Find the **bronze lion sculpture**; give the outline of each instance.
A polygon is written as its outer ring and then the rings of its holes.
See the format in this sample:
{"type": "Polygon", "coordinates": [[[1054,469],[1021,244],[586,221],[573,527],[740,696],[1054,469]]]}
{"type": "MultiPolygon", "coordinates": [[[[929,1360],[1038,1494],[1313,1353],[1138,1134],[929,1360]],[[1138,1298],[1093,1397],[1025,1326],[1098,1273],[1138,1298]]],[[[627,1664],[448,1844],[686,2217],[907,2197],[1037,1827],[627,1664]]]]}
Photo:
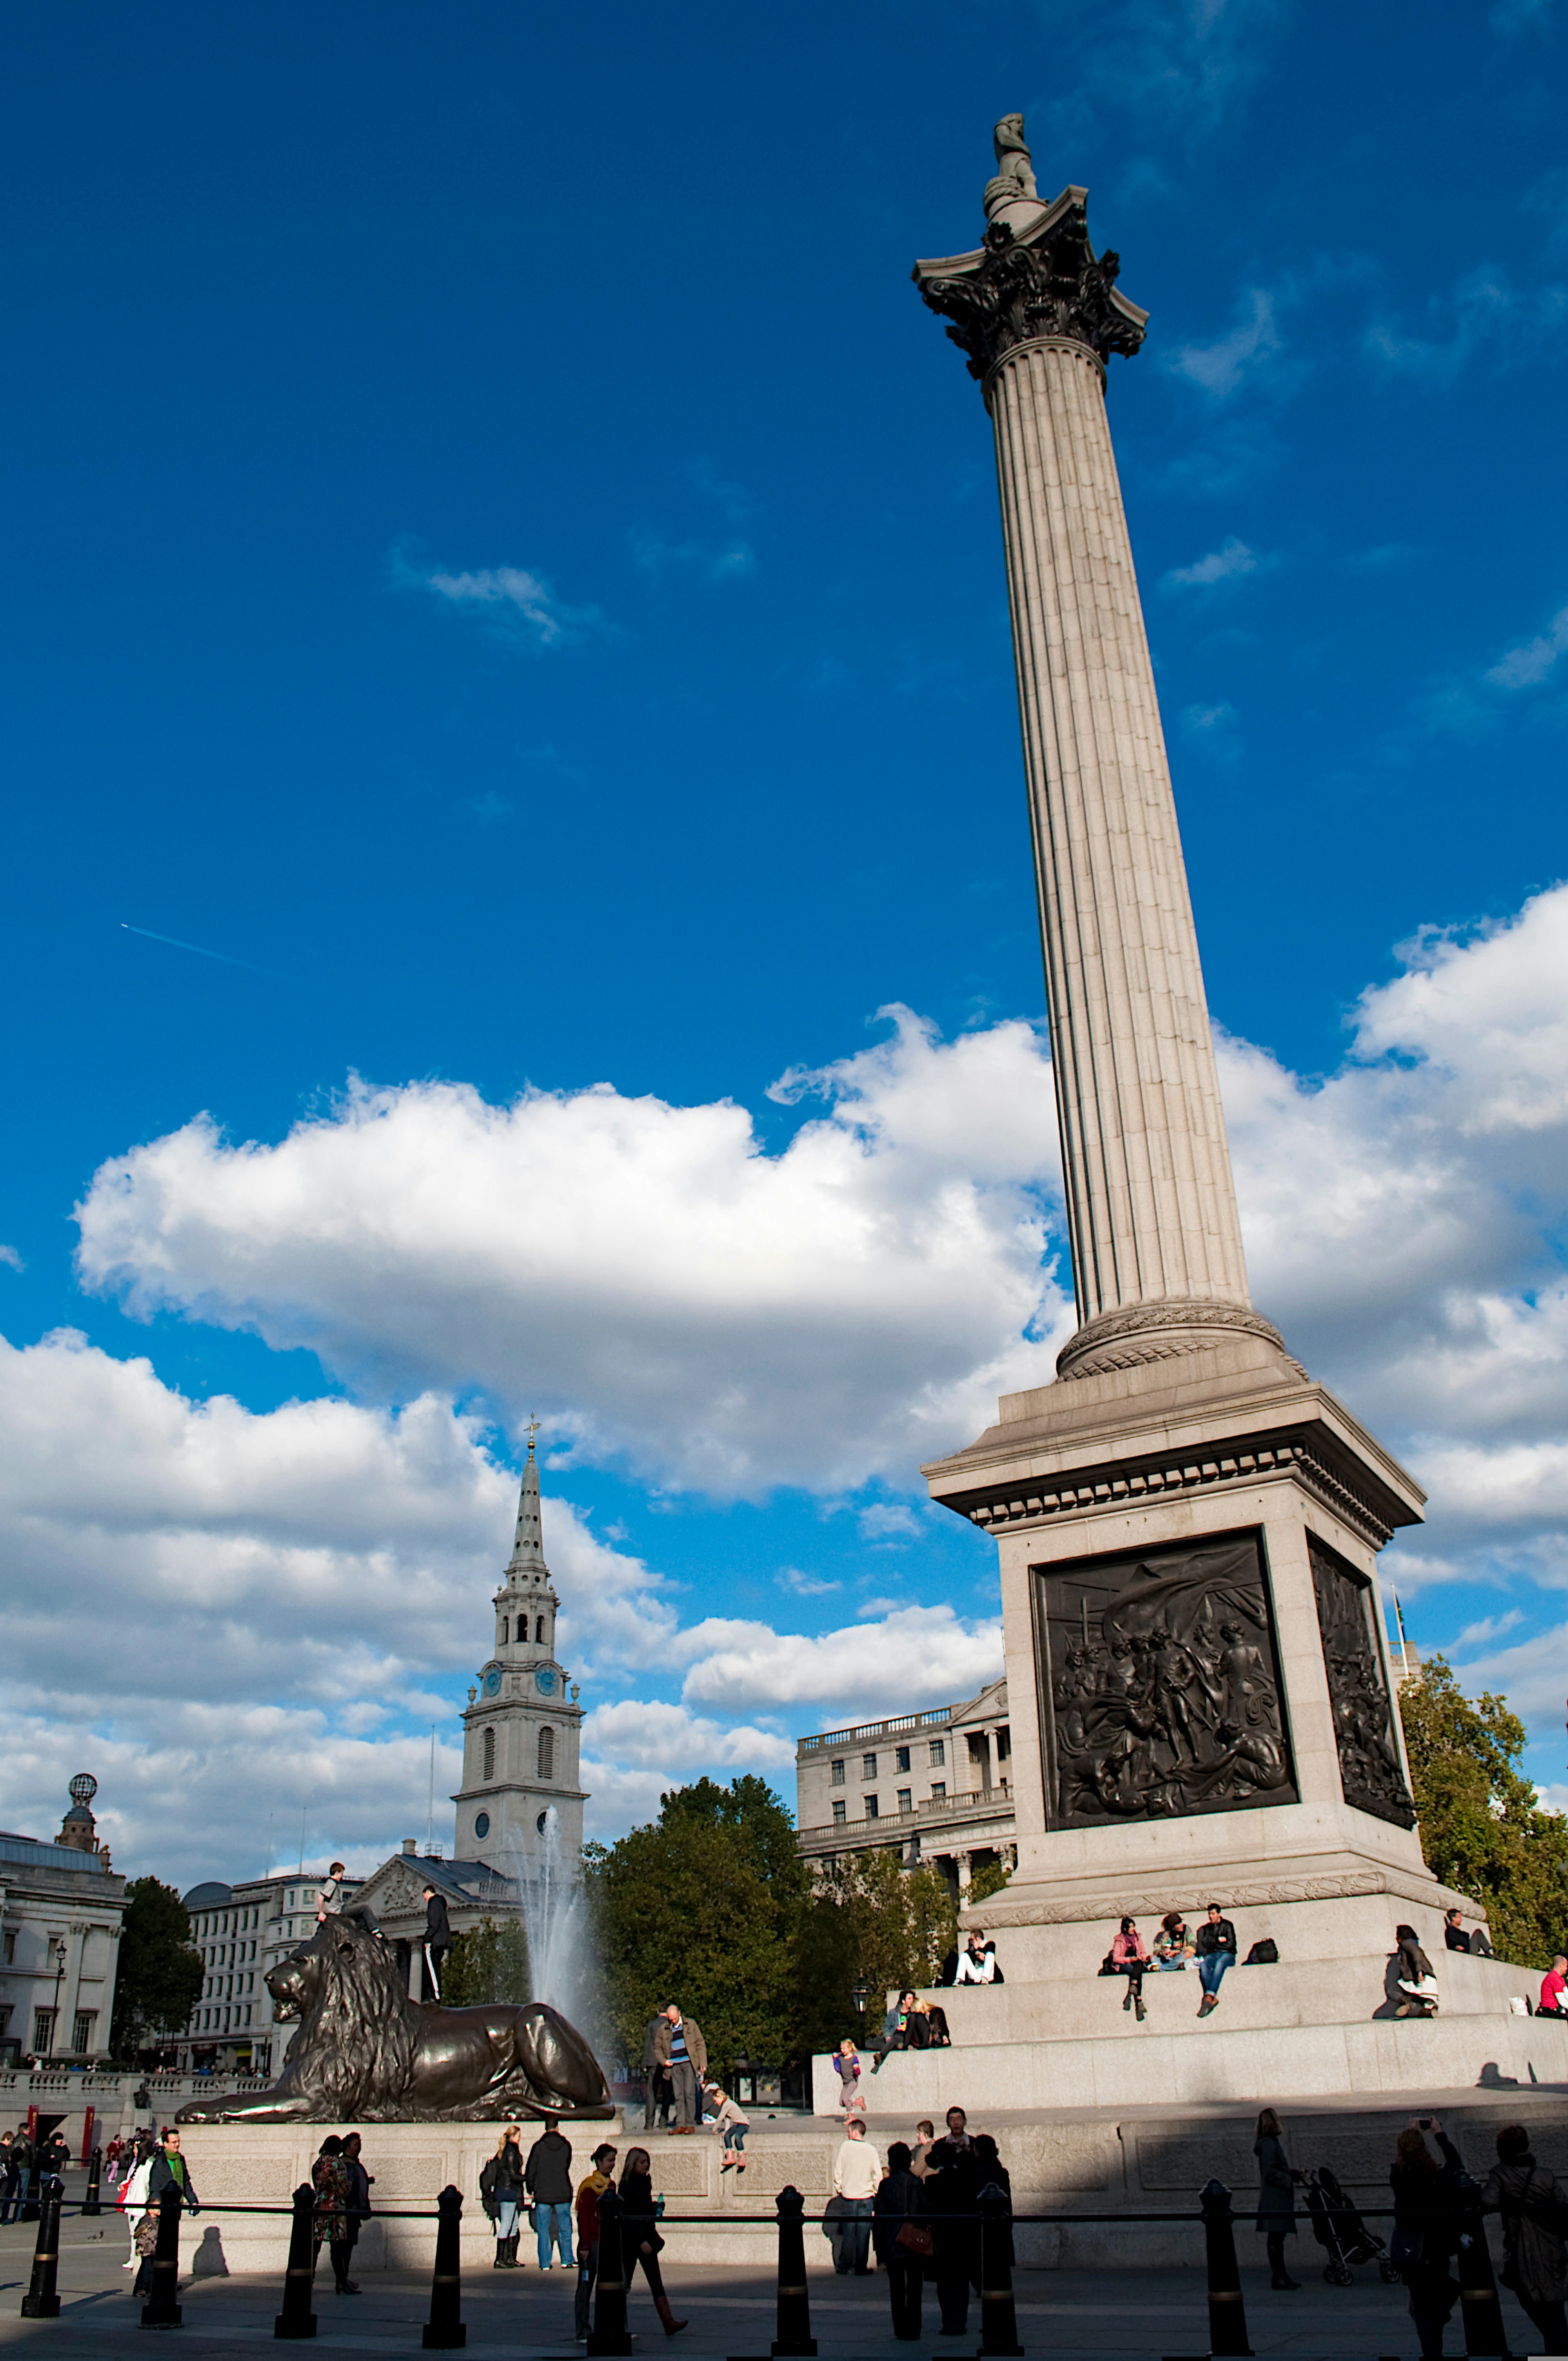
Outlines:
{"type": "Polygon", "coordinates": [[[602,2118],[615,2112],[604,2074],[584,2037],[554,2009],[538,2002],[454,2008],[411,2002],[402,1985],[390,1947],[356,1917],[328,1915],[315,1932],[265,1977],[280,2008],[299,2018],[279,2081],[268,2090],[192,2102],[178,2112],[180,2123],[479,2120],[514,2115],[602,2118]]]}

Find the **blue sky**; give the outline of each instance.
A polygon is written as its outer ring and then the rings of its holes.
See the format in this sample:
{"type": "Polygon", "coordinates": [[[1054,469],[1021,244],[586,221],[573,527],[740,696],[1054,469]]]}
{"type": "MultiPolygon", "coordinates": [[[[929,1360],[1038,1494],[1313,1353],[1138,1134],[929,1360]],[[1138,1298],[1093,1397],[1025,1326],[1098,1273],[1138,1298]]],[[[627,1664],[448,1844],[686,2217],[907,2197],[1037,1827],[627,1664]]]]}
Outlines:
{"type": "Polygon", "coordinates": [[[368,1861],[423,1824],[426,1750],[482,1658],[522,1422],[547,1419],[547,1532],[590,1722],[598,1829],[611,1834],[699,1768],[786,1773],[795,1730],[956,1694],[996,1662],[991,1546],[922,1502],[916,1463],[972,1436],[999,1388],[1047,1373],[1064,1320],[1038,953],[988,428],[974,386],[908,283],[912,259],[974,242],[995,116],[1023,108],[1042,189],[1079,181],[1151,329],[1108,395],[1170,744],[1259,1304],[1432,1490],[1431,1523],[1397,1559],[1417,1644],[1448,1645],[1530,1716],[1537,1777],[1561,1784],[1568,1501],[1568,1019],[1563,371],[1568,311],[1563,5],[1185,0],[755,12],[471,5],[111,8],[84,4],[9,16],[3,421],[7,1069],[0,1379],[9,1600],[0,1817],[41,1829],[92,1766],[118,1861],[181,1877],[250,1871],[287,1828],[368,1861]]]}

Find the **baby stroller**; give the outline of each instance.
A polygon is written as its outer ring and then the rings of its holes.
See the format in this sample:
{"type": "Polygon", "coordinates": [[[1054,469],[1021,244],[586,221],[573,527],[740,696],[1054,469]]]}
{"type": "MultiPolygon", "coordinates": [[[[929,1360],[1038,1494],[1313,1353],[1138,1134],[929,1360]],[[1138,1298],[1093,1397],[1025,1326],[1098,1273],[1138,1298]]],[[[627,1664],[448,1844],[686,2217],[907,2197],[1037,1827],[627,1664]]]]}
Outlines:
{"type": "Polygon", "coordinates": [[[1322,2275],[1328,2284],[1343,2288],[1353,2284],[1353,2268],[1376,2259],[1383,2282],[1396,2284],[1402,2275],[1388,2257],[1385,2243],[1367,2228],[1359,2211],[1346,2195],[1333,2172],[1326,2166],[1304,2174],[1305,2202],[1314,2236],[1328,2254],[1322,2275]]]}

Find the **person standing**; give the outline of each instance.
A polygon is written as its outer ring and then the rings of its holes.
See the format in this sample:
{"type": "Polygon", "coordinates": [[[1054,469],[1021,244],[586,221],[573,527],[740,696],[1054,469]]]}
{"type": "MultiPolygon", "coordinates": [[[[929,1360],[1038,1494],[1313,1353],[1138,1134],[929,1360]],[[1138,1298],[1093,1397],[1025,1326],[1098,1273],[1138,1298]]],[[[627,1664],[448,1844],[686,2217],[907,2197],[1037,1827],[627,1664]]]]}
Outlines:
{"type": "Polygon", "coordinates": [[[361,2291],[348,2272],[351,2183],[341,2136],[330,2134],[322,2145],[312,2169],[312,2181],[316,2192],[314,2213],[314,2261],[318,2261],[323,2239],[329,2244],[335,2294],[356,2294],[361,2291]]]}
{"type": "Polygon", "coordinates": [[[129,2256],[122,2269],[136,2271],[139,2258],[137,2234],[141,2209],[145,2206],[155,2147],[150,2134],[137,2133],[133,2140],[126,2161],[129,2169],[118,2198],[129,2238],[129,2256]]]}
{"type": "Polygon", "coordinates": [[[847,2115],[853,2104],[862,2103],[859,2090],[861,2075],[860,2054],[853,2039],[847,2037],[840,2043],[839,2050],[833,2057],[832,2063],[840,2083],[840,2106],[847,2115]]]}
{"type": "Polygon", "coordinates": [[[521,2147],[521,2126],[515,2123],[505,2126],[494,2155],[488,2160],[480,2174],[480,2200],[492,2225],[495,2240],[494,2268],[516,2268],[520,2235],[519,2218],[524,2197],[524,2166],[521,2147]]]}
{"type": "Polygon", "coordinates": [[[591,2300],[598,2275],[600,2235],[599,2201],[614,2188],[613,2173],[618,2153],[612,2145],[601,2144],[592,2154],[593,2169],[579,2185],[576,2194],[576,2246],[578,2276],[575,2302],[576,2342],[586,2343],[591,2326],[591,2300]]]}
{"type": "Polygon", "coordinates": [[[1563,2304],[1568,2294],[1568,2250],[1562,2231],[1568,2194],[1550,2169],[1537,2165],[1525,2127],[1517,2125],[1502,2127],[1497,2134],[1497,2166],[1490,2172],[1483,2188],[1482,2211],[1501,2213],[1507,2255],[1500,2282],[1511,2289],[1541,2338],[1541,2351],[1549,2356],[1568,2355],[1568,2320],[1563,2304]]]}
{"type": "Polygon", "coordinates": [[[164,2191],[172,2187],[179,2191],[182,2208],[193,2216],[199,2212],[199,2202],[185,2159],[181,2153],[181,2135],[172,2127],[165,2129],[161,2148],[152,2157],[146,2187],[146,2209],[137,2228],[136,2244],[140,2262],[131,2290],[132,2298],[150,2294],[161,2202],[164,2191]]]}
{"type": "Polygon", "coordinates": [[[641,2264],[666,2336],[672,2336],[687,2328],[687,2321],[674,2319],[663,2286],[657,2256],[664,2245],[657,2228],[657,2217],[650,2174],[650,2158],[647,2150],[634,2147],[628,2154],[620,2186],[624,2260],[623,2276],[629,2294],[636,2265],[641,2264]]]}
{"type": "Polygon", "coordinates": [[[532,2147],[524,2170],[524,2184],[533,2206],[540,2270],[551,2269],[553,2243],[558,2243],[563,2268],[575,2268],[572,2248],[572,2147],[554,2123],[532,2147]]]}
{"type": "Polygon", "coordinates": [[[866,2137],[864,2122],[856,2114],[846,2123],[846,2136],[836,2154],[831,2193],[841,2202],[839,2228],[836,2245],[835,2269],[840,2275],[868,2275],[873,2200],[883,2174],[879,2153],[866,2137]]]}
{"type": "Polygon", "coordinates": [[[663,2022],[654,2034],[657,2062],[667,2069],[673,2088],[677,2117],[673,2136],[695,2133],[696,2088],[699,2078],[706,2078],[708,2061],[705,2039],[695,2020],[684,2018],[679,2005],[672,2000],[662,2012],[663,2022]]]}
{"type": "Polygon", "coordinates": [[[671,2096],[665,2071],[659,2056],[659,2029],[664,2019],[663,2012],[658,2012],[651,2018],[645,2030],[642,2062],[644,2081],[644,2131],[653,2129],[656,2115],[662,2114],[664,2124],[668,2125],[671,2096]]]}
{"type": "Polygon", "coordinates": [[[1272,2288],[1280,2291],[1299,2291],[1300,2284],[1289,2277],[1285,2265],[1284,2238],[1295,2234],[1294,2177],[1283,2147],[1280,2121],[1274,2108],[1265,2108],[1258,2114],[1254,2148],[1260,2182],[1256,2230],[1266,2237],[1272,2288]]]}
{"type": "Polygon", "coordinates": [[[446,1901],[433,1887],[428,1885],[422,1890],[426,1907],[426,1923],[423,1942],[423,1958],[434,2000],[441,2001],[440,1970],[452,1940],[446,1901]]]}
{"type": "Polygon", "coordinates": [[[941,2320],[939,2334],[947,2338],[965,2334],[970,2287],[979,2261],[978,2197],[981,2180],[973,2146],[968,2137],[963,2110],[949,2109],[948,2136],[932,2149],[923,2187],[927,2212],[932,2217],[935,2273],[941,2320]]]}
{"type": "Polygon", "coordinates": [[[47,2182],[51,2182],[60,2190],[63,2191],[63,2175],[71,2161],[71,2153],[69,2146],[57,2128],[48,2136],[38,2152],[38,2165],[41,2188],[47,2182]]]}
{"type": "Polygon", "coordinates": [[[936,2145],[934,2128],[931,2119],[920,2119],[916,2125],[916,2139],[913,2146],[910,2169],[918,2180],[925,2177],[931,2152],[936,2145]]]}
{"type": "Polygon", "coordinates": [[[0,2136],[0,2226],[8,2224],[20,2204],[20,2195],[24,2176],[16,2136],[8,2131],[0,2136]]]}
{"type": "Polygon", "coordinates": [[[1455,2176],[1464,2169],[1461,2158],[1434,2116],[1414,2123],[1398,2136],[1396,2159],[1389,2175],[1394,2200],[1395,2233],[1391,2254],[1408,2290],[1409,2312],[1417,2329],[1424,2361],[1441,2361],[1444,2328],[1461,2290],[1448,2270],[1449,2257],[1456,2249],[1458,2230],[1455,2176]],[[1442,2166],[1425,2145],[1423,2128],[1431,2129],[1444,2158],[1442,2166]]]}
{"type": "Polygon", "coordinates": [[[1218,2005],[1221,1982],[1229,1968],[1236,1963],[1237,1938],[1234,1925],[1224,1916],[1220,1905],[1212,1901],[1207,1906],[1206,1924],[1198,1929],[1196,1949],[1199,1974],[1203,1993],[1197,2014],[1201,2019],[1212,2012],[1218,2005]]]}
{"type": "Polygon", "coordinates": [[[368,2175],[362,2163],[362,2141],[356,2131],[344,2136],[344,2157],[348,2174],[350,2195],[347,2266],[351,2270],[354,2253],[363,2228],[372,2212],[369,2191],[376,2177],[368,2175]]]}
{"type": "Polygon", "coordinates": [[[933,2252],[930,2233],[922,2220],[926,2204],[921,2181],[912,2171],[912,2151],[906,2143],[895,2142],[889,2147],[886,2171],[873,2196],[872,2236],[877,2258],[887,2276],[894,2337],[900,2342],[916,2342],[920,2336],[924,2257],[933,2252]]]}

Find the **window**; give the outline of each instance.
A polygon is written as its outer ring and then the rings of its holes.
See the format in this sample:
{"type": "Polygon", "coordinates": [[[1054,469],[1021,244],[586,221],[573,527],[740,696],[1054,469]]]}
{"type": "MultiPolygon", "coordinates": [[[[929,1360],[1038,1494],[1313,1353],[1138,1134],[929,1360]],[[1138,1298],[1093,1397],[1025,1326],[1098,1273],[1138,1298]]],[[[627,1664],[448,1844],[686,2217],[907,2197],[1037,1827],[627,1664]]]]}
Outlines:
{"type": "Polygon", "coordinates": [[[847,1817],[847,1801],[843,1798],[834,1798],[832,1804],[832,1818],[835,1825],[845,1824],[847,1817]]]}
{"type": "Polygon", "coordinates": [[[868,1752],[862,1756],[862,1777],[866,1779],[874,1778],[877,1774],[877,1756],[873,1753],[868,1752]]]}
{"type": "Polygon", "coordinates": [[[934,1781],[931,1785],[931,1802],[936,1803],[946,1801],[947,1792],[946,1783],[934,1781]]]}
{"type": "Polygon", "coordinates": [[[907,1813],[913,1809],[912,1789],[905,1787],[897,1790],[897,1808],[900,1813],[907,1813]]]}
{"type": "Polygon", "coordinates": [[[87,2012],[78,2012],[74,2018],[71,2048],[74,2052],[86,2052],[91,2050],[93,2045],[94,2014],[87,2012]]]}
{"type": "Polygon", "coordinates": [[[492,1726],[485,1730],[483,1736],[482,1763],[482,1777],[488,1781],[495,1776],[496,1748],[496,1734],[492,1726]]]}
{"type": "Polygon", "coordinates": [[[546,1725],[539,1730],[537,1753],[538,1777],[542,1780],[553,1780],[554,1775],[554,1732],[553,1727],[546,1725]]]}
{"type": "Polygon", "coordinates": [[[8,1966],[14,1964],[16,1956],[16,1931],[7,1929],[4,1934],[3,1949],[4,1963],[8,1966]]]}
{"type": "Polygon", "coordinates": [[[844,1760],[833,1760],[830,1764],[830,1784],[837,1786],[845,1784],[846,1775],[846,1765],[844,1760]]]}
{"type": "Polygon", "coordinates": [[[52,2049],[56,2012],[49,2008],[35,2009],[33,2048],[39,2057],[47,2056],[52,2049]]]}
{"type": "Polygon", "coordinates": [[[907,1746],[900,1746],[895,1751],[895,1771],[907,1773],[911,1768],[911,1749],[907,1746]]]}
{"type": "Polygon", "coordinates": [[[879,1818],[879,1802],[876,1795],[867,1795],[864,1798],[864,1817],[868,1821],[879,1818]]]}
{"type": "Polygon", "coordinates": [[[995,1734],[995,1743],[998,1762],[1009,1760],[1010,1755],[1010,1728],[1003,1727],[998,1729],[995,1734]]]}
{"type": "Polygon", "coordinates": [[[545,1640],[545,1619],[543,1614],[537,1617],[536,1624],[535,1640],[538,1644],[543,1644],[545,1640]]]}
{"type": "Polygon", "coordinates": [[[503,1616],[500,1620],[499,1628],[499,1644],[503,1646],[507,1644],[508,1639],[509,1619],[503,1616]]]}
{"type": "Polygon", "coordinates": [[[931,1740],[929,1746],[929,1763],[931,1767],[945,1767],[945,1741],[940,1739],[931,1740]]]}

